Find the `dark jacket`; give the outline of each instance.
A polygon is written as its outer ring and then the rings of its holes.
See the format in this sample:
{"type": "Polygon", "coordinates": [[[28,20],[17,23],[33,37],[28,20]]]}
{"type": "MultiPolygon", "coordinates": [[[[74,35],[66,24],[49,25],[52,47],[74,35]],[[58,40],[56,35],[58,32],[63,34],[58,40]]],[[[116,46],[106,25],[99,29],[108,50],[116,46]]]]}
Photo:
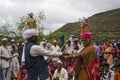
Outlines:
{"type": "Polygon", "coordinates": [[[39,80],[46,80],[48,78],[49,74],[48,69],[46,63],[46,61],[45,61],[43,56],[38,56],[34,57],[30,55],[30,49],[34,44],[35,46],[35,44],[31,42],[27,42],[25,46],[25,61],[28,74],[28,79],[26,80],[38,80],[39,77],[39,80]]]}

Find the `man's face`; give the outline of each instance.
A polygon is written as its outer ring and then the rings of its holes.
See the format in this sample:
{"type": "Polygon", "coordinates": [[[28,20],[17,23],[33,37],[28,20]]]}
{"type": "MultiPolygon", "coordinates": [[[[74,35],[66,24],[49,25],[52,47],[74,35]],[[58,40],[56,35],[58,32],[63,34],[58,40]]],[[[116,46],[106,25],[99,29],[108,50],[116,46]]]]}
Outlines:
{"type": "Polygon", "coordinates": [[[113,62],[114,64],[118,64],[118,58],[114,58],[113,62]]]}
{"type": "Polygon", "coordinates": [[[120,72],[120,67],[118,67],[118,71],[120,72]]]}
{"type": "Polygon", "coordinates": [[[57,45],[57,43],[55,42],[52,44],[57,45]]]}
{"type": "Polygon", "coordinates": [[[7,40],[3,40],[5,41],[2,41],[3,45],[7,45],[7,40]]]}
{"type": "Polygon", "coordinates": [[[83,39],[81,39],[83,46],[87,46],[87,39],[85,38],[83,39]]]}
{"type": "Polygon", "coordinates": [[[33,36],[32,38],[33,42],[37,43],[39,39],[38,40],[38,36],[33,36]]]}
{"type": "Polygon", "coordinates": [[[71,45],[71,42],[68,42],[68,45],[71,45]]]}
{"type": "Polygon", "coordinates": [[[109,67],[107,66],[104,67],[104,68],[107,73],[109,71],[109,67]]]}
{"type": "Polygon", "coordinates": [[[74,41],[74,45],[77,45],[78,43],[78,41],[74,41]]]}
{"type": "Polygon", "coordinates": [[[45,43],[43,43],[43,46],[47,46],[47,44],[45,43]]]}
{"type": "Polygon", "coordinates": [[[57,67],[59,70],[62,66],[62,64],[61,63],[57,63],[57,67]]]}
{"type": "Polygon", "coordinates": [[[102,64],[106,64],[107,62],[107,60],[103,60],[102,64]]]}

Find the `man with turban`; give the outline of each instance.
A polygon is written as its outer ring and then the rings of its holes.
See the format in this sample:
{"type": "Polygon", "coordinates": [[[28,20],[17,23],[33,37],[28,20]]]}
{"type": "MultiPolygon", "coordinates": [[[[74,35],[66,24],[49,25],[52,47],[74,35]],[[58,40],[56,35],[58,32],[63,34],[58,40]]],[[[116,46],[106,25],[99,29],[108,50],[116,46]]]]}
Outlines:
{"type": "Polygon", "coordinates": [[[30,30],[26,30],[23,34],[23,36],[27,41],[24,47],[23,51],[24,51],[25,61],[26,67],[28,74],[28,79],[26,80],[47,80],[47,79],[49,76],[49,74],[46,61],[44,60],[44,56],[57,57],[59,57],[63,54],[60,52],[53,51],[55,52],[53,52],[42,48],[41,46],[37,45],[38,39],[38,31],[35,29],[28,29],[30,30]]]}

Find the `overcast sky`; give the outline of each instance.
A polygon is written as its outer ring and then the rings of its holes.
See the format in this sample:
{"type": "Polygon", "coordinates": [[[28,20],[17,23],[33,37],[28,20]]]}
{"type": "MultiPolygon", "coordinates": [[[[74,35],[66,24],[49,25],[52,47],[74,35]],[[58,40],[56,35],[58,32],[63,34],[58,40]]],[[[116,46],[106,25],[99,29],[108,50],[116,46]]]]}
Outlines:
{"type": "Polygon", "coordinates": [[[103,12],[108,10],[117,9],[115,8],[120,8],[120,0],[1,0],[0,3],[0,20],[6,19],[10,21],[12,23],[16,23],[20,18],[21,17],[31,12],[36,13],[39,11],[44,10],[45,12],[46,18],[46,22],[45,20],[44,25],[45,33],[47,33],[51,31],[53,31],[61,27],[67,23],[74,22],[78,21],[79,18],[85,17],[89,17],[97,13],[103,12]]]}

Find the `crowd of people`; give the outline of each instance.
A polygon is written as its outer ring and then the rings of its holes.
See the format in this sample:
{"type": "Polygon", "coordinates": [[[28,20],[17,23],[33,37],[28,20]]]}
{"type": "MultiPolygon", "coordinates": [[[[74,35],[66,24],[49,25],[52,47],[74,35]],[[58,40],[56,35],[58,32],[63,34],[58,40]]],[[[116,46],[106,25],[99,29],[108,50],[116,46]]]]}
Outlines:
{"type": "Polygon", "coordinates": [[[29,14],[30,19],[26,20],[27,24],[30,28],[23,33],[23,37],[26,41],[18,41],[13,39],[9,40],[7,38],[3,38],[1,41],[2,45],[0,47],[0,80],[120,80],[120,40],[114,40],[110,41],[109,39],[107,40],[97,41],[93,42],[92,39],[92,31],[91,33],[89,27],[88,23],[88,19],[83,19],[81,22],[81,28],[80,26],[81,33],[79,37],[76,37],[72,34],[68,40],[64,40],[64,35],[61,40],[61,45],[60,43],[59,45],[57,40],[53,40],[53,42],[49,44],[49,40],[44,39],[38,43],[39,42],[38,35],[39,37],[39,32],[37,31],[35,22],[36,22],[33,18],[33,14],[29,14]]]}
{"type": "MultiPolygon", "coordinates": [[[[25,44],[24,42],[20,41],[18,41],[18,44],[13,38],[9,43],[7,39],[8,38],[4,38],[1,40],[2,44],[0,48],[0,79],[3,80],[27,80],[28,74],[27,76],[27,71],[24,66],[22,60],[23,48],[25,44]]],[[[111,41],[105,40],[101,41],[94,42],[94,47],[96,51],[96,56],[100,63],[100,70],[98,74],[100,75],[100,80],[119,80],[120,78],[120,44],[119,40],[118,42],[114,40],[110,42],[111,41]]],[[[75,75],[75,71],[76,63],[77,59],[70,58],[63,60],[58,59],[60,58],[55,58],[51,56],[46,55],[44,58],[46,62],[47,68],[48,66],[50,76],[49,77],[50,80],[74,80],[75,75]]],[[[55,39],[53,42],[54,43],[47,43],[49,42],[45,39],[42,40],[39,45],[44,49],[57,52],[61,52],[61,50],[64,54],[65,55],[69,55],[74,54],[78,52],[83,48],[83,44],[81,43],[80,42],[78,38],[74,38],[74,37],[75,36],[71,35],[70,39],[66,40],[65,45],[61,47],[55,39]]],[[[35,65],[34,63],[33,65],[35,65]]]]}
{"type": "Polygon", "coordinates": [[[95,44],[96,53],[98,60],[99,58],[100,64],[100,69],[101,71],[100,70],[101,80],[119,80],[120,78],[120,42],[118,39],[117,41],[115,40],[110,41],[106,40],[101,41],[97,42],[95,44]]]}

